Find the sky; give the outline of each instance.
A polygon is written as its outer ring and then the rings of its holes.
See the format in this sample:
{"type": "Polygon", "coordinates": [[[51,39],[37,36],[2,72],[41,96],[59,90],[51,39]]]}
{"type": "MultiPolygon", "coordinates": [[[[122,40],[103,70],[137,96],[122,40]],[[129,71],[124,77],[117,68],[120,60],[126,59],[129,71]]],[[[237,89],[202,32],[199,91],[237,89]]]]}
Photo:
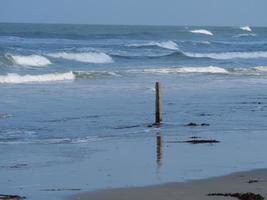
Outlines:
{"type": "Polygon", "coordinates": [[[47,23],[94,24],[115,24],[138,25],[195,25],[202,26],[206,25],[227,26],[243,26],[247,25],[254,26],[267,26],[267,0],[0,0],[0,22],[14,22],[47,23]]]}

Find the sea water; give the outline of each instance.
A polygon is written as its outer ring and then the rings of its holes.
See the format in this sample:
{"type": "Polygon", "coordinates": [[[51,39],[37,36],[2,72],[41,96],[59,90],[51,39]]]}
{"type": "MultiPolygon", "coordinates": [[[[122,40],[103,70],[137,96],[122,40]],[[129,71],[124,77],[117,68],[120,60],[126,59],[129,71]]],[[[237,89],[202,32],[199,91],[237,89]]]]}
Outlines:
{"type": "Polygon", "coordinates": [[[255,27],[187,27],[74,25],[22,24],[0,24],[0,182],[1,194],[18,194],[34,200],[61,199],[78,192],[120,187],[140,186],[190,180],[222,175],[242,170],[247,170],[266,167],[267,93],[267,28],[255,27]],[[163,122],[161,127],[149,127],[154,121],[154,83],[160,80],[162,100],[163,122]],[[182,142],[193,138],[217,140],[221,143],[195,145],[182,142]],[[198,124],[209,124],[209,126],[187,127],[190,122],[198,124]]]}

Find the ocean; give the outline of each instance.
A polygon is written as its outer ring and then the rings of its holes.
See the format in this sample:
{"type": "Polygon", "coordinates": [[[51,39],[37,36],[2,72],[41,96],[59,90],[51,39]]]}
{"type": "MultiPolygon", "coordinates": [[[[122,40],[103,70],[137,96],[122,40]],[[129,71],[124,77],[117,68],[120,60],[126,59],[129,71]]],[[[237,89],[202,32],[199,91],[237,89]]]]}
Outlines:
{"type": "Polygon", "coordinates": [[[212,177],[243,170],[266,168],[267,114],[267,27],[204,27],[150,26],[72,25],[40,24],[7,24],[1,23],[0,28],[0,181],[1,193],[22,195],[34,200],[58,200],[79,192],[111,188],[150,185],[212,177]],[[157,80],[161,83],[163,123],[159,128],[149,126],[154,122],[155,94],[154,85],[157,80]],[[193,138],[216,140],[221,142],[214,144],[191,144],[183,142],[193,138]],[[185,126],[190,123],[195,123],[200,126],[185,126]]]}

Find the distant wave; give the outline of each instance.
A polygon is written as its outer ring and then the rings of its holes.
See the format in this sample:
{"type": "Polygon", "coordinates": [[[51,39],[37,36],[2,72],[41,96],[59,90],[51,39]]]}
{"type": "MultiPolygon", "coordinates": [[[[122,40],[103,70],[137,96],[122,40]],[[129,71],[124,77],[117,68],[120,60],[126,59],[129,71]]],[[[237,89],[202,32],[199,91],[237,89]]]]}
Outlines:
{"type": "Polygon", "coordinates": [[[87,63],[112,63],[113,61],[112,57],[104,53],[89,52],[85,53],[73,53],[62,52],[58,53],[52,53],[47,55],[54,58],[56,58],[70,60],[87,63]]]}
{"type": "Polygon", "coordinates": [[[227,74],[229,73],[226,69],[218,67],[210,66],[208,67],[186,67],[168,68],[150,69],[145,69],[144,72],[149,73],[161,73],[165,74],[174,73],[205,73],[222,74],[227,74]]]}
{"type": "Polygon", "coordinates": [[[199,29],[197,30],[191,30],[190,32],[192,33],[201,34],[213,36],[214,35],[211,31],[203,29],[199,29]]]}
{"type": "Polygon", "coordinates": [[[185,55],[190,57],[201,58],[222,59],[220,60],[235,59],[250,59],[263,58],[267,58],[267,52],[263,51],[258,51],[260,52],[234,52],[216,53],[190,53],[184,52],[185,55]]]}
{"type": "Polygon", "coordinates": [[[176,52],[167,53],[163,53],[156,55],[126,55],[128,54],[124,55],[120,55],[112,54],[112,57],[119,59],[137,59],[141,60],[146,59],[153,59],[170,58],[188,58],[183,52],[179,51],[174,51],[176,52]]]}
{"type": "Polygon", "coordinates": [[[117,55],[111,55],[114,57],[125,59],[160,59],[164,58],[183,59],[191,59],[196,58],[194,59],[203,58],[221,60],[240,59],[252,59],[263,58],[267,58],[267,51],[247,52],[231,52],[211,53],[200,53],[188,52],[180,51],[176,51],[171,53],[161,55],[149,56],[148,55],[144,56],[137,56],[117,55]]]}
{"type": "Polygon", "coordinates": [[[37,55],[22,56],[20,55],[8,55],[7,53],[6,57],[11,59],[11,61],[15,64],[23,66],[29,66],[34,67],[45,66],[51,64],[50,60],[43,56],[37,55]]]}
{"type": "Polygon", "coordinates": [[[240,27],[240,29],[246,31],[251,32],[253,30],[248,26],[242,26],[244,27],[240,27]]]}
{"type": "Polygon", "coordinates": [[[179,50],[178,46],[175,42],[171,41],[168,41],[164,42],[152,42],[137,44],[131,44],[127,46],[132,47],[151,47],[155,46],[166,49],[173,50],[179,50]]]}
{"type": "Polygon", "coordinates": [[[55,73],[51,74],[35,75],[23,75],[13,74],[1,75],[0,78],[0,83],[3,84],[7,83],[8,84],[28,83],[33,82],[45,82],[69,80],[73,80],[75,79],[75,75],[71,72],[66,72],[68,73],[55,73]]]}
{"type": "Polygon", "coordinates": [[[25,83],[44,82],[49,82],[62,81],[80,79],[100,78],[109,77],[119,77],[122,75],[118,72],[114,71],[69,71],[71,72],[61,73],[56,73],[37,75],[25,75],[13,74],[1,75],[0,78],[0,84],[16,84],[25,83]]]}
{"type": "Polygon", "coordinates": [[[234,37],[238,38],[243,37],[254,37],[258,35],[254,33],[245,33],[243,34],[239,34],[232,37],[234,37]]]}

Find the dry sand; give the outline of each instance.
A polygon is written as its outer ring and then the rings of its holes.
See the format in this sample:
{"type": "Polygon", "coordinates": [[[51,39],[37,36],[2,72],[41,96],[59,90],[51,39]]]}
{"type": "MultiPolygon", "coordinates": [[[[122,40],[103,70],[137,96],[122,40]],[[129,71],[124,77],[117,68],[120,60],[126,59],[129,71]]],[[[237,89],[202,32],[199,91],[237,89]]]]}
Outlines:
{"type": "Polygon", "coordinates": [[[143,187],[132,188],[116,189],[99,191],[79,194],[71,197],[72,200],[221,200],[234,199],[233,197],[211,196],[207,196],[207,194],[212,193],[245,193],[250,192],[264,196],[262,197],[267,197],[267,170],[258,170],[247,172],[242,172],[233,174],[226,176],[202,180],[183,183],[174,183],[155,186],[143,187]],[[249,183],[250,180],[253,183],[249,183]]]}

